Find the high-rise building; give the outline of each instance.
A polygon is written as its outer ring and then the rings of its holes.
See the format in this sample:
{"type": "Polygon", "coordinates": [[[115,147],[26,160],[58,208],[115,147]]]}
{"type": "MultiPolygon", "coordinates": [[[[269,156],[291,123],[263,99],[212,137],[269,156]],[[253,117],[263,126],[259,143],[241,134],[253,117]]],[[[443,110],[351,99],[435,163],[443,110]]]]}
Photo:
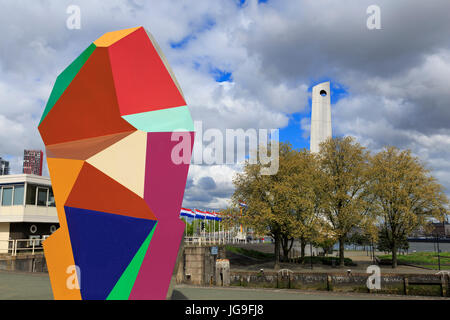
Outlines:
{"type": "Polygon", "coordinates": [[[0,175],[9,175],[10,169],[9,165],[9,161],[7,161],[3,159],[0,157],[0,175]]]}
{"type": "Polygon", "coordinates": [[[310,146],[310,152],[319,152],[321,143],[332,136],[331,117],[330,85],[330,82],[325,82],[317,85],[312,88],[312,104],[311,123],[310,146]]]}
{"type": "Polygon", "coordinates": [[[43,152],[40,150],[24,150],[23,171],[24,174],[33,174],[41,176],[42,175],[43,157],[43,152]]]}

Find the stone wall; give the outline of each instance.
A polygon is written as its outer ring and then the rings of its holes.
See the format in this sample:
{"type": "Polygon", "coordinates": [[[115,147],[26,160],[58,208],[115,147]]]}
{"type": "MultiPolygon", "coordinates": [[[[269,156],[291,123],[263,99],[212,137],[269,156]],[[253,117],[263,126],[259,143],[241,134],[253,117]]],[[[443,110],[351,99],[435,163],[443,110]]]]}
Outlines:
{"type": "Polygon", "coordinates": [[[0,270],[11,271],[34,272],[48,272],[46,263],[45,258],[43,254],[37,254],[33,255],[23,255],[15,256],[5,255],[0,257],[0,270]]]}
{"type": "Polygon", "coordinates": [[[223,246],[218,246],[218,254],[216,255],[211,253],[211,246],[184,245],[183,260],[182,258],[179,264],[176,279],[177,283],[184,283],[198,285],[216,285],[216,262],[217,258],[224,258],[225,254],[225,250],[223,246]]]}
{"type": "Polygon", "coordinates": [[[424,274],[389,274],[381,275],[381,289],[369,291],[366,284],[369,274],[363,273],[356,273],[352,274],[342,273],[302,273],[289,271],[287,272],[259,272],[231,271],[230,276],[230,285],[235,286],[267,288],[302,289],[326,290],[331,291],[366,292],[373,292],[397,294],[416,294],[420,295],[425,294],[446,296],[450,296],[449,279],[448,275],[424,274]]]}

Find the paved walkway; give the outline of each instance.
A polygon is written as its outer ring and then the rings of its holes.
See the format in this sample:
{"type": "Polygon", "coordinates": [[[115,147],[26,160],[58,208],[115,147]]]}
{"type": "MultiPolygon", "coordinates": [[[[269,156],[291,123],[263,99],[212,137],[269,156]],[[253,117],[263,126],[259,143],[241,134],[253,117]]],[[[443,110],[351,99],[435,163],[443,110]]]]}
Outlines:
{"type": "Polygon", "coordinates": [[[379,294],[353,293],[330,292],[322,291],[312,291],[288,289],[238,288],[232,287],[223,288],[213,287],[201,287],[182,285],[176,285],[171,298],[177,300],[265,300],[450,300],[447,298],[436,297],[410,296],[379,294]]]}
{"type": "Polygon", "coordinates": [[[46,273],[21,273],[0,271],[0,300],[53,300],[53,296],[48,274],[46,273]]]}
{"type": "MultiPolygon", "coordinates": [[[[393,300],[418,299],[422,300],[437,299],[446,299],[437,297],[422,297],[391,295],[374,294],[356,293],[344,293],[320,291],[313,291],[286,289],[264,289],[240,288],[230,287],[226,288],[214,287],[202,287],[182,285],[175,285],[172,299],[183,300],[187,299],[192,300],[377,300],[384,299],[393,300]]],[[[48,274],[44,273],[27,273],[5,272],[0,271],[0,300],[53,300],[48,274]]]]}

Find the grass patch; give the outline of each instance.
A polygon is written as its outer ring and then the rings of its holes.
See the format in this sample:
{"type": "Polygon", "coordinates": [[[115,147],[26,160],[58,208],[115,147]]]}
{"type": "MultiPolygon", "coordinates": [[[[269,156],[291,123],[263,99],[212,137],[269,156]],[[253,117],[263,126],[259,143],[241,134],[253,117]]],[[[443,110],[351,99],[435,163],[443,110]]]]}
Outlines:
{"type": "Polygon", "coordinates": [[[257,259],[262,260],[274,259],[275,255],[272,253],[266,253],[254,250],[246,249],[244,248],[227,245],[226,247],[226,251],[235,253],[243,255],[249,257],[257,259]]]}
{"type": "MultiPolygon", "coordinates": [[[[397,258],[398,264],[405,264],[418,265],[429,268],[434,269],[438,269],[438,255],[434,252],[418,252],[405,255],[398,255],[397,258]]],[[[450,269],[450,252],[441,252],[440,257],[441,269],[450,269]]],[[[391,254],[385,255],[377,256],[380,260],[381,264],[391,264],[392,260],[392,256],[391,254]]]]}
{"type": "MultiPolygon", "coordinates": [[[[227,244],[226,249],[227,252],[231,252],[239,254],[256,259],[261,260],[274,260],[276,256],[272,253],[266,253],[254,250],[247,249],[240,247],[235,247],[227,244]]],[[[338,266],[339,264],[339,258],[335,257],[327,256],[329,257],[315,256],[311,257],[305,255],[304,264],[310,264],[312,259],[313,265],[329,265],[329,266],[333,265],[338,266]]],[[[357,264],[353,262],[351,258],[344,258],[344,266],[356,266],[357,264]]]]}
{"type": "MultiPolygon", "coordinates": [[[[329,265],[329,266],[333,265],[338,266],[339,264],[339,258],[337,257],[327,257],[317,256],[309,257],[311,256],[306,256],[304,260],[304,264],[310,264],[312,258],[312,263],[315,264],[329,265]]],[[[353,260],[349,258],[344,258],[344,265],[347,266],[356,266],[357,264],[353,262],[353,260]]]]}
{"type": "MultiPolygon", "coordinates": [[[[419,265],[422,267],[429,268],[427,269],[439,270],[439,269],[438,265],[419,265]]],[[[440,269],[443,270],[448,270],[446,271],[450,270],[450,265],[446,264],[443,265],[441,261],[441,264],[440,269]]]]}

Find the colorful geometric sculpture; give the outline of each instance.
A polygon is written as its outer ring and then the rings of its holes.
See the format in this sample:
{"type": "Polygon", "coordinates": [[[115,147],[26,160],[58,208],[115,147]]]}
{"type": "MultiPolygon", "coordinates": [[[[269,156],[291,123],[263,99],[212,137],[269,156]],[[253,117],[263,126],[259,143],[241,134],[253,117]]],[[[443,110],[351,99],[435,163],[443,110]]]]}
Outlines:
{"type": "Polygon", "coordinates": [[[144,28],[140,27],[107,33],[95,41],[58,76],[44,111],[38,128],[46,148],[48,166],[52,182],[60,226],[44,243],[44,250],[53,292],[55,299],[165,299],[172,275],[185,226],[179,217],[194,139],[193,123],[180,86],[155,40],[144,28]],[[180,151],[180,143],[185,144],[182,149],[183,161],[174,161],[174,150],[180,151]]]}

